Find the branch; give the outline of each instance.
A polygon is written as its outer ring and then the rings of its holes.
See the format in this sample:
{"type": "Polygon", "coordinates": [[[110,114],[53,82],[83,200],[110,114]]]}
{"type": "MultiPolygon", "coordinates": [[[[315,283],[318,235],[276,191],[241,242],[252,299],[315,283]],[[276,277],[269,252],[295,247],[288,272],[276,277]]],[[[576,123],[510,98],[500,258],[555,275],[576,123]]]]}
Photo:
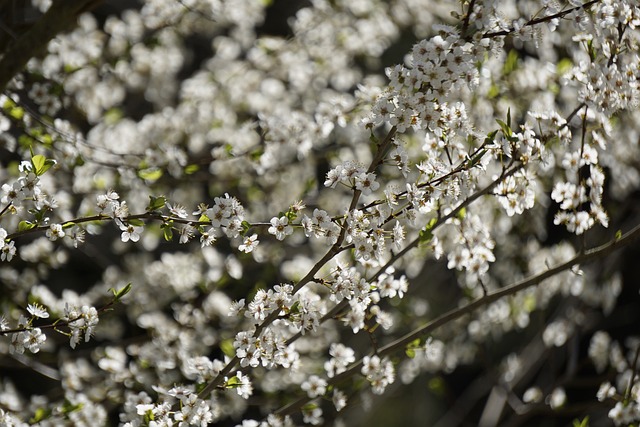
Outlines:
{"type": "Polygon", "coordinates": [[[16,40],[12,41],[4,52],[0,61],[0,94],[4,91],[7,85],[16,74],[23,70],[30,59],[39,55],[45,50],[47,45],[56,35],[69,29],[75,25],[77,16],[83,12],[96,6],[102,0],[80,0],[74,1],[54,0],[51,6],[40,20],[16,40]]]}
{"type": "MultiPolygon", "coordinates": [[[[575,265],[585,263],[597,258],[604,257],[617,250],[630,244],[640,237],[640,224],[619,238],[602,245],[580,253],[571,259],[555,267],[514,284],[489,293],[479,298],[463,307],[454,309],[429,322],[423,326],[411,332],[391,343],[379,349],[376,353],[380,358],[393,354],[403,349],[410,343],[419,338],[431,333],[438,328],[478,309],[502,298],[536,285],[553,276],[569,269],[575,265]]],[[[335,385],[360,372],[363,363],[362,358],[348,369],[328,380],[328,385],[335,385]]],[[[277,415],[289,415],[301,408],[312,399],[305,396],[275,411],[277,415]]]]}
{"type": "MultiPolygon", "coordinates": [[[[554,19],[561,18],[577,10],[590,8],[593,5],[602,1],[603,0],[592,0],[582,5],[556,13],[555,14],[531,20],[524,24],[524,26],[533,26],[542,23],[550,21],[554,19]]],[[[485,33],[481,38],[490,38],[500,36],[505,36],[511,34],[516,30],[513,28],[508,28],[510,29],[494,32],[485,33]]]]}
{"type": "MultiPolygon", "coordinates": [[[[346,232],[346,227],[343,226],[336,242],[327,252],[294,287],[292,294],[296,293],[303,287],[310,282],[314,280],[315,275],[321,268],[338,254],[347,248],[341,248],[346,232]]],[[[223,382],[225,377],[236,367],[239,361],[238,357],[234,356],[218,374],[215,378],[208,383],[198,394],[199,398],[206,399],[215,388],[219,386],[223,382]]],[[[370,173],[380,165],[390,146],[396,133],[396,128],[394,125],[389,131],[382,142],[378,145],[378,149],[368,169],[370,173]]],[[[255,331],[254,336],[259,337],[260,333],[274,321],[279,317],[279,309],[270,314],[262,323],[257,326],[255,331]]],[[[359,190],[354,190],[354,194],[350,203],[349,212],[356,208],[361,192],[359,190]]]]}

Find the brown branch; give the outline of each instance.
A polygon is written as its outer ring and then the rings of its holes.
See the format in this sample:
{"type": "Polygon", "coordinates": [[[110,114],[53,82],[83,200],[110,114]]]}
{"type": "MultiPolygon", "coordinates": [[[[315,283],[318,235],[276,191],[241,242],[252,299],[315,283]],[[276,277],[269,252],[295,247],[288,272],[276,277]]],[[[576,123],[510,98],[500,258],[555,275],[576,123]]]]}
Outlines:
{"type": "MultiPolygon", "coordinates": [[[[489,293],[485,296],[479,298],[463,307],[454,309],[444,314],[378,350],[376,354],[381,358],[395,353],[403,349],[410,343],[431,333],[440,327],[493,302],[503,297],[511,295],[538,284],[551,277],[567,270],[576,265],[582,264],[608,255],[614,251],[629,245],[640,237],[640,224],[619,238],[602,245],[580,253],[571,259],[557,266],[514,284],[489,293]]],[[[363,364],[362,358],[343,372],[328,380],[328,385],[335,385],[359,373],[363,364]]],[[[298,410],[312,399],[306,397],[302,397],[275,411],[277,415],[288,415],[298,410]]]]}
{"type": "MultiPolygon", "coordinates": [[[[603,0],[591,0],[585,4],[550,15],[535,19],[533,19],[524,24],[524,26],[533,26],[542,23],[550,21],[554,19],[561,18],[577,10],[590,8],[593,5],[602,1],[603,0]]],[[[505,36],[512,33],[516,30],[510,27],[509,29],[500,31],[485,33],[481,38],[490,38],[500,36],[505,36]]]]}
{"type": "Polygon", "coordinates": [[[0,60],[0,93],[4,91],[7,85],[15,75],[22,71],[30,59],[43,53],[48,43],[58,34],[70,29],[75,25],[77,16],[83,12],[97,6],[102,0],[78,0],[74,1],[54,0],[52,4],[43,17],[22,35],[9,43],[0,60]]]}

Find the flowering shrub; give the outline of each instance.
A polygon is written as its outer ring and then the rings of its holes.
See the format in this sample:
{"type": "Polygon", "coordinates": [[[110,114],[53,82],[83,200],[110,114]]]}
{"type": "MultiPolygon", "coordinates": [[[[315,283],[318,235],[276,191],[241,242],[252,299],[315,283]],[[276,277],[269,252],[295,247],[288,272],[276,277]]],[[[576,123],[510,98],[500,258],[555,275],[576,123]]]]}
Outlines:
{"type": "MultiPolygon", "coordinates": [[[[623,291],[637,302],[638,289],[611,260],[640,236],[640,225],[628,214],[640,185],[640,86],[640,7],[632,0],[508,1],[312,0],[288,12],[265,0],[147,0],[123,10],[83,0],[72,6],[56,0],[33,2],[35,21],[3,24],[0,62],[2,166],[0,170],[0,288],[2,292],[0,353],[5,361],[26,366],[43,386],[34,392],[7,369],[0,380],[0,425],[243,426],[356,425],[373,402],[426,377],[432,394],[441,396],[461,365],[484,370],[440,419],[440,425],[455,425],[468,418],[485,426],[520,422],[536,415],[574,419],[574,425],[640,423],[639,338],[630,332],[612,334],[607,325],[623,291]],[[571,389],[572,382],[590,369],[600,377],[587,398],[571,389]],[[268,29],[277,14],[290,14],[280,30],[268,29]]],[[[403,423],[435,424],[433,417],[403,423]]]]}

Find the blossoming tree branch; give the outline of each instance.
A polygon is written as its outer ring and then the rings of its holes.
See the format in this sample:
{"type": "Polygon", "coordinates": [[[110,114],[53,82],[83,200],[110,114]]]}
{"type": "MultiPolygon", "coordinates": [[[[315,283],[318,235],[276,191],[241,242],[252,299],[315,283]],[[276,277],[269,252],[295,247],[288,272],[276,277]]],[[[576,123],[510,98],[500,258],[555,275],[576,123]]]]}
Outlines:
{"type": "Polygon", "coordinates": [[[389,416],[406,425],[519,425],[533,419],[540,425],[550,420],[576,425],[636,425],[640,420],[639,338],[637,328],[638,287],[627,265],[640,236],[637,214],[640,153],[640,7],[632,0],[299,1],[287,6],[266,0],[146,0],[129,6],[90,1],[33,0],[0,5],[0,426],[233,426],[370,425],[389,416]],[[430,403],[409,399],[403,409],[387,403],[396,396],[418,390],[430,403]]]}

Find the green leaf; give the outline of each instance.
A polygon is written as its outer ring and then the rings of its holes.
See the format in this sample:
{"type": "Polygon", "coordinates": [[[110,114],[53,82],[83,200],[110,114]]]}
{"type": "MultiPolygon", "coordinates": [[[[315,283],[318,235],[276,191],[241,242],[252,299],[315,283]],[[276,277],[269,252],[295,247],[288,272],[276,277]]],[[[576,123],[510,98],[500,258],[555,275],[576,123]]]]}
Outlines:
{"type": "Polygon", "coordinates": [[[119,290],[115,290],[114,288],[110,288],[109,291],[113,293],[114,297],[114,301],[118,301],[127,294],[129,293],[132,288],[132,285],[130,281],[128,284],[119,290]]]}
{"type": "Polygon", "coordinates": [[[42,175],[49,169],[56,164],[56,161],[52,159],[48,159],[42,155],[34,155],[31,159],[32,164],[34,173],[38,176],[42,175]]]}
{"type": "Polygon", "coordinates": [[[517,69],[518,63],[518,55],[517,50],[514,49],[510,50],[506,59],[503,68],[503,73],[505,76],[517,69]]]}
{"type": "Polygon", "coordinates": [[[480,163],[481,159],[485,155],[487,151],[486,149],[482,149],[481,151],[476,154],[473,158],[469,158],[466,163],[465,166],[467,169],[471,169],[480,163]]]}
{"type": "Polygon", "coordinates": [[[492,99],[498,97],[500,94],[500,88],[498,85],[494,84],[492,84],[489,89],[487,93],[487,97],[490,99],[492,99]]]}
{"type": "Polygon", "coordinates": [[[568,58],[562,58],[556,65],[556,73],[559,77],[565,74],[570,71],[573,66],[573,62],[568,58]]]}
{"type": "Polygon", "coordinates": [[[24,116],[24,109],[21,107],[15,107],[8,109],[8,115],[17,120],[22,120],[24,116]]]}
{"type": "Polygon", "coordinates": [[[231,388],[241,384],[241,383],[237,376],[235,376],[226,381],[226,386],[229,388],[231,388]]]}
{"type": "Polygon", "coordinates": [[[615,234],[615,240],[618,240],[622,238],[622,234],[621,230],[617,230],[615,234]]]}
{"type": "Polygon", "coordinates": [[[169,226],[167,227],[163,227],[163,234],[166,241],[172,241],[173,236],[173,232],[171,227],[169,226]]]}
{"type": "Polygon", "coordinates": [[[500,119],[496,119],[496,122],[499,124],[504,135],[509,138],[512,136],[512,131],[509,125],[501,120],[500,119]]]}
{"type": "Polygon", "coordinates": [[[140,219],[137,218],[127,219],[127,223],[134,226],[143,226],[146,224],[140,219]]]}
{"type": "Polygon", "coordinates": [[[435,377],[431,379],[430,379],[428,383],[428,388],[435,394],[439,396],[443,396],[445,393],[445,384],[442,378],[440,377],[435,377]]]}
{"type": "Polygon", "coordinates": [[[26,231],[32,229],[36,226],[35,224],[28,221],[20,221],[18,225],[18,230],[19,232],[26,231]]]}
{"type": "Polygon", "coordinates": [[[484,141],[484,144],[490,144],[494,141],[497,134],[499,130],[495,130],[487,134],[487,136],[484,141]]]}
{"type": "Polygon", "coordinates": [[[34,172],[36,172],[44,167],[46,161],[46,157],[42,155],[36,155],[32,157],[31,162],[32,163],[34,172]]]}
{"type": "Polygon", "coordinates": [[[421,245],[430,242],[433,237],[433,234],[431,230],[432,230],[437,221],[437,219],[436,218],[432,218],[424,229],[420,230],[419,235],[419,244],[421,245]]]}
{"type": "Polygon", "coordinates": [[[508,108],[507,117],[507,123],[510,128],[511,128],[511,118],[510,107],[508,108]]]}
{"type": "Polygon", "coordinates": [[[406,345],[405,354],[410,358],[414,358],[416,353],[415,350],[420,347],[421,342],[422,341],[418,338],[406,345]]]}
{"type": "Polygon", "coordinates": [[[188,165],[184,168],[184,172],[186,175],[190,175],[198,171],[201,168],[197,165],[193,164],[192,165],[188,165]]]}
{"type": "Polygon", "coordinates": [[[466,214],[466,208],[462,208],[457,214],[456,216],[461,220],[465,218],[466,214]]]}
{"type": "Polygon", "coordinates": [[[154,182],[158,180],[163,174],[163,170],[159,168],[155,167],[144,169],[138,171],[138,176],[143,179],[147,181],[154,182]]]}
{"type": "Polygon", "coordinates": [[[233,340],[234,339],[231,338],[224,340],[220,343],[220,348],[225,355],[231,358],[235,357],[235,349],[233,345],[233,340]]]}
{"type": "Polygon", "coordinates": [[[293,222],[297,217],[297,213],[290,209],[290,210],[287,211],[284,216],[288,219],[289,223],[293,222]]]}
{"type": "Polygon", "coordinates": [[[61,409],[62,414],[67,414],[82,409],[84,405],[83,403],[73,404],[67,400],[66,399],[61,409]]]}
{"type": "Polygon", "coordinates": [[[112,125],[118,122],[123,116],[124,115],[122,110],[116,107],[113,107],[106,111],[103,118],[104,122],[108,125],[112,125]]]}
{"type": "Polygon", "coordinates": [[[576,419],[573,420],[573,427],[588,427],[589,425],[589,416],[585,416],[585,418],[580,421],[580,420],[576,418],[576,419]]]}
{"type": "Polygon", "coordinates": [[[150,195],[149,197],[150,201],[148,207],[147,205],[146,211],[150,212],[158,210],[164,207],[166,203],[166,198],[163,196],[155,197],[150,195]]]}
{"type": "Polygon", "coordinates": [[[46,419],[50,417],[52,413],[52,409],[42,408],[38,408],[35,412],[34,416],[29,420],[30,424],[35,424],[46,419]]]}

